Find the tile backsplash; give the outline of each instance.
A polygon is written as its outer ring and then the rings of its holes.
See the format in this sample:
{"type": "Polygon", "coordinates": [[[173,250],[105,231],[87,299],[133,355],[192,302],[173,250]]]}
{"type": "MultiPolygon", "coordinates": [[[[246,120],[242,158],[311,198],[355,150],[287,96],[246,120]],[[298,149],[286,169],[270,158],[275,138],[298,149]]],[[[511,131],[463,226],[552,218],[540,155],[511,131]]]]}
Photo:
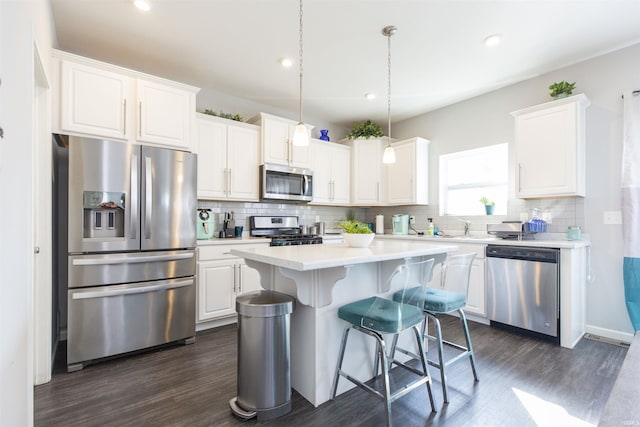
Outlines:
{"type": "Polygon", "coordinates": [[[547,231],[551,233],[565,233],[568,226],[577,225],[585,228],[585,207],[583,198],[559,198],[557,199],[547,199],[529,200],[513,199],[509,200],[508,215],[456,217],[438,215],[438,205],[381,207],[336,207],[305,204],[230,202],[199,200],[199,207],[212,209],[213,213],[233,212],[236,225],[244,225],[246,233],[249,229],[249,217],[257,215],[297,215],[301,225],[310,225],[318,221],[324,221],[327,229],[335,228],[339,222],[352,212],[358,220],[375,223],[375,216],[382,213],[385,218],[385,230],[391,230],[391,218],[393,214],[408,214],[416,217],[415,229],[422,231],[428,228],[427,218],[433,218],[434,224],[440,230],[453,234],[462,234],[464,227],[462,219],[471,220],[470,230],[472,234],[480,234],[486,232],[487,223],[496,223],[506,220],[520,220],[520,214],[530,215],[530,209],[537,208],[551,216],[547,231]]]}

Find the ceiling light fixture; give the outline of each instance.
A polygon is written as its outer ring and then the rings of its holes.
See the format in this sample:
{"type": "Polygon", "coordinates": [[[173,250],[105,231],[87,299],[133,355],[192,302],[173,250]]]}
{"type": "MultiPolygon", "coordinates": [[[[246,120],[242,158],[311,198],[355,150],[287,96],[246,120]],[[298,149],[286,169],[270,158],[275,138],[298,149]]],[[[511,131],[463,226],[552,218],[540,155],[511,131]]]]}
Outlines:
{"type": "Polygon", "coordinates": [[[373,93],[367,92],[369,93],[365,93],[365,95],[364,95],[367,100],[374,100],[376,97],[377,96],[373,93]]]}
{"type": "Polygon", "coordinates": [[[288,68],[292,66],[293,64],[293,60],[289,58],[281,58],[279,61],[280,65],[286,68],[288,68]]]}
{"type": "Polygon", "coordinates": [[[293,146],[309,146],[309,133],[303,121],[303,103],[302,98],[303,90],[303,1],[301,0],[299,2],[299,121],[294,131],[293,142],[293,146]]]}
{"type": "Polygon", "coordinates": [[[484,40],[484,42],[485,46],[490,47],[496,46],[500,44],[501,42],[501,35],[499,34],[494,34],[487,36],[484,40]]]}
{"type": "Polygon", "coordinates": [[[387,26],[382,29],[382,34],[387,37],[388,43],[388,112],[388,134],[387,145],[384,151],[383,158],[383,163],[388,164],[396,163],[395,152],[391,144],[391,36],[397,32],[397,27],[392,25],[391,26],[387,26]]]}
{"type": "Polygon", "coordinates": [[[134,0],[134,5],[140,10],[145,11],[149,11],[151,8],[149,1],[145,0],[134,0]]]}

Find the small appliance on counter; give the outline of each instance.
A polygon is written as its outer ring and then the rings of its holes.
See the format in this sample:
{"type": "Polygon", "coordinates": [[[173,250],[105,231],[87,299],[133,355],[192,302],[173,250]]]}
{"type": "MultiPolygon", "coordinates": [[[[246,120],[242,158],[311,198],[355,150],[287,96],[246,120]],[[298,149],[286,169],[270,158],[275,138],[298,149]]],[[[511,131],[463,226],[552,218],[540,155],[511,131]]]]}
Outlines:
{"type": "Polygon", "coordinates": [[[533,239],[533,235],[535,232],[528,226],[528,222],[518,221],[503,221],[502,223],[496,224],[487,224],[487,234],[494,235],[499,238],[511,240],[529,240],[533,239]]]}
{"type": "Polygon", "coordinates": [[[214,234],[214,216],[211,212],[211,209],[205,208],[198,208],[197,213],[197,240],[203,240],[210,239],[214,234]]]}
{"type": "Polygon", "coordinates": [[[409,227],[409,215],[405,214],[396,214],[392,216],[392,234],[397,235],[407,235],[409,227]]]}

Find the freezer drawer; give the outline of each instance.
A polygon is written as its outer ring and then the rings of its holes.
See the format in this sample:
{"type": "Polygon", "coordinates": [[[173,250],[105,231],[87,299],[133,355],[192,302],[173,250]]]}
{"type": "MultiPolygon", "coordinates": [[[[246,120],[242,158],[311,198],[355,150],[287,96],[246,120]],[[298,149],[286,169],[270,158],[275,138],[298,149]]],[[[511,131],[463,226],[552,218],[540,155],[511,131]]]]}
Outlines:
{"type": "Polygon", "coordinates": [[[69,371],[82,369],[82,362],[132,351],[195,336],[195,277],[186,278],[68,290],[68,329],[67,360],[69,371]]]}
{"type": "Polygon", "coordinates": [[[68,287],[71,288],[140,282],[192,276],[196,270],[196,250],[176,250],[174,251],[140,252],[134,253],[108,254],[70,255],[68,259],[68,287]]]}

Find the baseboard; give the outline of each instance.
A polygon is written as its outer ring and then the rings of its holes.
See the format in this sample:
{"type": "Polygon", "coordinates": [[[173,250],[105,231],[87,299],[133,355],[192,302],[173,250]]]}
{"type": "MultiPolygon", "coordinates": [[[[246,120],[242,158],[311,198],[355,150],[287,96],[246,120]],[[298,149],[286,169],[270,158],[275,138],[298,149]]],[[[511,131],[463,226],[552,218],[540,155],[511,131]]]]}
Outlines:
{"type": "Polygon", "coordinates": [[[628,345],[633,341],[634,335],[631,333],[627,333],[615,330],[608,329],[590,325],[586,325],[585,330],[586,334],[589,334],[596,337],[588,337],[591,338],[603,338],[614,343],[619,342],[628,345]]]}
{"type": "Polygon", "coordinates": [[[231,316],[222,318],[196,324],[196,332],[217,327],[228,325],[230,324],[237,323],[237,315],[233,315],[231,316]]]}

